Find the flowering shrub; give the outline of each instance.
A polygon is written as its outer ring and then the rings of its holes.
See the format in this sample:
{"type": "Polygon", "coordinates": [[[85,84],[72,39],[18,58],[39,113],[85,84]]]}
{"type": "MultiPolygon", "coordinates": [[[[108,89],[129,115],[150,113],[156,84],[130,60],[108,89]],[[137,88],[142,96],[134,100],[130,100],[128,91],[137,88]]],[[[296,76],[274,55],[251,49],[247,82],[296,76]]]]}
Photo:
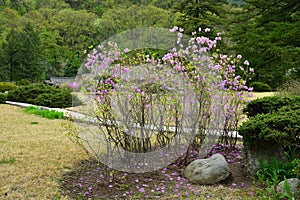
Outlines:
{"type": "MultiPolygon", "coordinates": [[[[96,152],[99,159],[108,162],[113,162],[112,157],[118,155],[118,160],[126,162],[132,158],[136,153],[150,153],[159,149],[161,154],[165,154],[169,156],[161,158],[160,162],[169,158],[179,157],[189,152],[189,145],[194,144],[190,147],[201,147],[205,140],[210,140],[209,135],[214,135],[216,139],[221,135],[226,144],[235,145],[236,139],[229,136],[236,129],[241,113],[241,108],[252,90],[246,86],[246,80],[253,71],[249,66],[247,59],[241,64],[242,58],[241,54],[236,57],[220,54],[216,44],[222,39],[220,33],[213,40],[202,36],[195,32],[191,38],[186,42],[181,28],[174,27],[171,32],[178,35],[174,48],[169,50],[161,59],[156,56],[146,54],[142,51],[125,49],[121,52],[117,43],[109,42],[105,45],[99,45],[97,49],[93,49],[87,56],[87,62],[78,79],[77,90],[85,94],[90,116],[94,119],[93,122],[97,124],[99,131],[89,131],[84,136],[79,134],[75,137],[86,138],[83,142],[87,148],[95,152],[95,148],[110,155],[104,158],[96,152]],[[105,142],[105,148],[92,144],[88,138],[100,138],[105,142]]],[[[141,161],[136,159],[135,163],[141,163],[148,158],[143,157],[141,161]]],[[[209,28],[204,30],[209,33],[209,28]]],[[[84,130],[89,128],[85,125],[84,130]]],[[[127,166],[128,168],[137,166],[127,166]]]]}

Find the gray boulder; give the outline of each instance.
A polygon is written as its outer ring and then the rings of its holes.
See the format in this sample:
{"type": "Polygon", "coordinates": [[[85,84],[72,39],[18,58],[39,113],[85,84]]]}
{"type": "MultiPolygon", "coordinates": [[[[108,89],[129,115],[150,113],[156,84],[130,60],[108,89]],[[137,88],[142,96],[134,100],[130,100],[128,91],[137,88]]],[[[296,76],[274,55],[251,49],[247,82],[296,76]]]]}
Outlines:
{"type": "MultiPolygon", "coordinates": [[[[298,195],[296,196],[300,197],[300,179],[294,178],[289,178],[291,179],[287,179],[287,181],[289,184],[290,185],[290,189],[291,195],[298,195]]],[[[285,183],[285,181],[281,181],[278,185],[277,187],[277,191],[282,194],[285,194],[286,193],[284,189],[285,183]]]]}
{"type": "Polygon", "coordinates": [[[184,174],[189,181],[196,184],[208,185],[217,183],[221,181],[225,180],[229,177],[231,173],[227,162],[224,156],[220,154],[215,154],[210,157],[211,158],[203,159],[199,159],[194,161],[187,166],[185,170],[184,174]]]}

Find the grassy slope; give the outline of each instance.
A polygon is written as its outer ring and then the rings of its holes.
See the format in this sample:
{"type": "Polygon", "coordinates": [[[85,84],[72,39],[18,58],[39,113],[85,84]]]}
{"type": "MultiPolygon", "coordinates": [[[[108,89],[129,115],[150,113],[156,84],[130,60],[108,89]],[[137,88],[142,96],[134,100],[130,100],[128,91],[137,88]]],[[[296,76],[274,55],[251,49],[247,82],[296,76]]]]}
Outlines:
{"type": "Polygon", "coordinates": [[[57,181],[60,177],[63,171],[70,170],[73,164],[78,161],[87,157],[83,150],[70,141],[64,134],[64,130],[61,124],[64,120],[50,120],[37,116],[24,114],[20,108],[8,105],[0,104],[0,160],[7,160],[13,157],[16,161],[11,164],[0,164],[0,199],[65,199],[60,194],[57,181]],[[31,124],[31,122],[38,122],[38,124],[31,124]]]}

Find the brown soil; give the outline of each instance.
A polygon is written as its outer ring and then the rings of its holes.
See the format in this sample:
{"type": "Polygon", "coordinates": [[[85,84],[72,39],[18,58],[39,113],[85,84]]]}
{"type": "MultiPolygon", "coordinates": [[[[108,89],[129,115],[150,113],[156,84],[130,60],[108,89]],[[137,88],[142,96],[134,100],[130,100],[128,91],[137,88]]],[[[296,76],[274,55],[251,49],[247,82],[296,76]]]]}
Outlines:
{"type": "MultiPolygon", "coordinates": [[[[234,157],[234,162],[229,162],[229,164],[232,174],[229,179],[216,185],[210,186],[202,186],[190,184],[183,176],[183,170],[186,165],[178,166],[174,164],[164,169],[142,174],[129,174],[122,172],[110,170],[104,165],[98,162],[94,159],[85,160],[75,165],[73,171],[63,175],[61,182],[62,193],[76,199],[80,198],[85,199],[143,199],[147,198],[152,199],[179,199],[189,197],[189,199],[206,199],[210,198],[215,199],[255,199],[253,193],[255,187],[251,178],[244,174],[242,159],[239,155],[240,151],[235,159],[234,157]]],[[[226,150],[221,153],[229,160],[232,156],[232,150],[226,150]]],[[[188,163],[193,160],[191,158],[188,163]]]]}

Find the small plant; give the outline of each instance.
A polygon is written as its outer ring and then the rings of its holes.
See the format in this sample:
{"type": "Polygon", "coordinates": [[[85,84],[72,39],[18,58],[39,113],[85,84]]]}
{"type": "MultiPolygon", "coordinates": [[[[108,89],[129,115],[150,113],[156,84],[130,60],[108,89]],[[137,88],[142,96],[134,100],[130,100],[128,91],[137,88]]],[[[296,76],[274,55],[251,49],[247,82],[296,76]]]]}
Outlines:
{"type": "Polygon", "coordinates": [[[25,108],[24,112],[29,114],[33,114],[41,116],[45,118],[52,119],[62,119],[64,118],[64,114],[63,112],[59,112],[52,110],[43,110],[38,107],[32,106],[28,106],[30,107],[25,108]]]}
{"type": "Polygon", "coordinates": [[[277,185],[279,182],[284,180],[284,178],[292,178],[294,175],[293,170],[295,166],[293,165],[295,165],[292,160],[290,160],[286,162],[281,162],[273,158],[270,162],[265,162],[264,160],[260,160],[261,169],[259,171],[258,169],[257,175],[262,178],[266,181],[268,180],[277,185]]]}
{"type": "MultiPolygon", "coordinates": [[[[281,162],[273,158],[271,161],[267,162],[263,160],[259,160],[261,167],[261,169],[257,171],[257,176],[259,180],[266,188],[267,194],[273,198],[274,199],[278,199],[286,197],[289,199],[293,199],[292,194],[291,196],[290,186],[287,180],[288,178],[292,178],[296,176],[295,175],[294,170],[297,164],[295,161],[297,160],[293,155],[289,155],[287,161],[285,162],[281,162]],[[284,186],[284,188],[285,194],[280,194],[277,189],[278,184],[282,181],[285,181],[284,186]]],[[[265,192],[260,191],[263,193],[265,192]]]]}
{"type": "Polygon", "coordinates": [[[291,189],[290,185],[287,179],[284,177],[284,192],[285,190],[284,196],[288,198],[290,200],[294,200],[296,199],[292,196],[291,192],[290,188],[291,189]]]}
{"type": "Polygon", "coordinates": [[[14,158],[10,158],[8,159],[4,159],[0,160],[0,165],[3,164],[11,164],[15,163],[16,159],[14,158]]]}
{"type": "Polygon", "coordinates": [[[38,124],[38,122],[32,122],[29,124],[38,124]]]}

